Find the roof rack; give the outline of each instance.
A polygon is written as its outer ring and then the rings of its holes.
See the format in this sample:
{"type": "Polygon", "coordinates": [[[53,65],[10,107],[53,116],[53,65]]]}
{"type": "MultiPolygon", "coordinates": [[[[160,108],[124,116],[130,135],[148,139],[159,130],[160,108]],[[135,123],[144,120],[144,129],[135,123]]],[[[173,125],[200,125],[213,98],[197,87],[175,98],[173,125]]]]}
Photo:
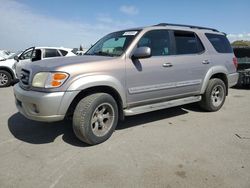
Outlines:
{"type": "Polygon", "coordinates": [[[166,23],[160,23],[156,25],[153,26],[171,26],[186,27],[198,29],[211,30],[216,32],[220,32],[216,29],[205,27],[196,26],[190,25],[176,24],[166,23]]]}

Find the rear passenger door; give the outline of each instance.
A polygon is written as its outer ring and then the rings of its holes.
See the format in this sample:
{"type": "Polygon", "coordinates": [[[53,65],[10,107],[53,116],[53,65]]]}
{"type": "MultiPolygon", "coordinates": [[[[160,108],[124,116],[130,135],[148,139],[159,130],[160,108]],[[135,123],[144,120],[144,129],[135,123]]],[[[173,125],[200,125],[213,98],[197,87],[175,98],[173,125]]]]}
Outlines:
{"type": "Polygon", "coordinates": [[[201,41],[199,37],[196,33],[189,31],[184,31],[174,30],[170,32],[174,42],[174,55],[168,57],[168,62],[173,66],[169,67],[173,72],[173,77],[167,81],[170,82],[175,86],[173,92],[169,94],[180,97],[192,95],[200,93],[202,82],[207,72],[211,66],[211,60],[209,55],[201,41]]]}

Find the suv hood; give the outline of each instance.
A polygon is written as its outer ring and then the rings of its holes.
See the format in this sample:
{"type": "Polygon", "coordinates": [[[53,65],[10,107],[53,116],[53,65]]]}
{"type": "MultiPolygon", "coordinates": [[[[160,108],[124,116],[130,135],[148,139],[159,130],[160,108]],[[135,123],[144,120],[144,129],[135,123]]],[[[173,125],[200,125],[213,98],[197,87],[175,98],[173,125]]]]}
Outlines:
{"type": "Polygon", "coordinates": [[[83,56],[79,56],[65,57],[61,57],[50,59],[28,63],[22,68],[31,70],[36,69],[37,69],[41,71],[43,70],[43,71],[47,70],[48,71],[54,71],[61,68],[61,67],[65,67],[73,65],[88,63],[103,61],[107,61],[115,58],[117,57],[98,56],[94,56],[87,55],[83,56]]]}

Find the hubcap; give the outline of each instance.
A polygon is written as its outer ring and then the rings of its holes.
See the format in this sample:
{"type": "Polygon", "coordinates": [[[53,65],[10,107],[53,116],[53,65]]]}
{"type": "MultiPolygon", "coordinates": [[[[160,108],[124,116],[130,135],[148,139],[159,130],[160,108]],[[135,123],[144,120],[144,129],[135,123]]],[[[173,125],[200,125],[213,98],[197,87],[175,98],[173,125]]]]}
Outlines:
{"type": "Polygon", "coordinates": [[[212,91],[211,96],[212,104],[216,107],[217,107],[221,105],[224,99],[224,95],[225,95],[223,87],[219,85],[218,85],[214,87],[212,91]]]}
{"type": "Polygon", "coordinates": [[[0,86],[3,86],[7,84],[8,83],[8,79],[7,75],[3,74],[5,73],[0,73],[0,86]]]}
{"type": "Polygon", "coordinates": [[[94,110],[94,112],[92,116],[91,123],[91,127],[93,132],[96,136],[101,137],[107,134],[111,128],[114,122],[114,109],[111,105],[107,103],[104,103],[100,105],[94,110]]]}

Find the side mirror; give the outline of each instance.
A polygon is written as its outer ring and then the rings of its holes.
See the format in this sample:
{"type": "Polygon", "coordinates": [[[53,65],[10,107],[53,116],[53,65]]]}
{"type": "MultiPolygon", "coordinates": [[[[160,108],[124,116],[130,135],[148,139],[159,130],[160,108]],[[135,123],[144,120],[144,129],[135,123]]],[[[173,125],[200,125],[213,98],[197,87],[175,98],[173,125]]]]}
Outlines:
{"type": "Polygon", "coordinates": [[[19,57],[18,56],[14,56],[14,61],[15,59],[18,63],[19,61],[19,57]]]}
{"type": "Polygon", "coordinates": [[[151,57],[151,48],[147,47],[141,47],[137,48],[134,52],[132,56],[132,59],[138,59],[147,58],[151,57]]]}

